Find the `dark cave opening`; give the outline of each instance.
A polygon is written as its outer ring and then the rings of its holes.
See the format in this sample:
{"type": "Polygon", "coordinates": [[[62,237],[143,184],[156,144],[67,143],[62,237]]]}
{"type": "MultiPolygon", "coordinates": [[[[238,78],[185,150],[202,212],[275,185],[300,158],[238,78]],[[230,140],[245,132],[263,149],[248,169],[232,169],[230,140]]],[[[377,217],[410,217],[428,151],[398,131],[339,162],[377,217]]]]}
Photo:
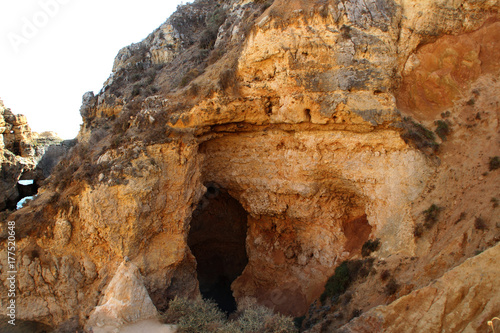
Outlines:
{"type": "Polygon", "coordinates": [[[16,184],[17,186],[18,196],[14,203],[13,202],[12,208],[18,209],[22,208],[22,207],[24,203],[27,199],[31,199],[31,200],[36,196],[38,192],[39,186],[35,180],[21,180],[16,184]]]}
{"type": "Polygon", "coordinates": [[[207,191],[194,212],[188,238],[188,244],[197,262],[197,273],[201,295],[205,298],[214,300],[218,305],[220,309],[228,313],[236,312],[236,302],[231,291],[231,284],[242,273],[248,262],[245,243],[247,231],[247,214],[239,202],[228,194],[226,190],[220,188],[215,184],[207,184],[207,191]]]}
{"type": "Polygon", "coordinates": [[[10,194],[5,201],[2,207],[0,207],[0,211],[10,210],[11,211],[22,208],[22,207],[26,201],[31,200],[36,196],[38,192],[39,186],[35,180],[19,180],[16,184],[13,190],[9,190],[10,194]]]}

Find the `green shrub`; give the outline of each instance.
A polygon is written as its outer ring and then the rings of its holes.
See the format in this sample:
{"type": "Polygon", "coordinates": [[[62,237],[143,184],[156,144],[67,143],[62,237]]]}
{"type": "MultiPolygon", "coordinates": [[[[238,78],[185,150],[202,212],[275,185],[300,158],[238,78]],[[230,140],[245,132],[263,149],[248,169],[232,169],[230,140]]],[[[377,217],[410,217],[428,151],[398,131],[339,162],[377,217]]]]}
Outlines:
{"type": "Polygon", "coordinates": [[[492,171],[500,168],[500,157],[498,156],[493,156],[495,157],[491,157],[489,163],[489,170],[492,171]]]}
{"type": "Polygon", "coordinates": [[[369,240],[363,244],[361,252],[363,257],[369,256],[372,252],[377,251],[380,247],[380,239],[377,239],[373,240],[369,240]]]}
{"type": "Polygon", "coordinates": [[[403,129],[401,136],[406,143],[414,145],[418,149],[422,150],[431,149],[432,152],[436,152],[438,150],[439,146],[435,141],[436,138],[434,133],[422,125],[416,122],[412,119],[408,117],[405,117],[401,125],[403,129]]]}
{"type": "Polygon", "coordinates": [[[442,120],[438,120],[437,122],[436,120],[437,127],[435,131],[438,136],[444,141],[446,141],[447,137],[450,133],[450,129],[448,124],[447,122],[442,120]]]}
{"type": "Polygon", "coordinates": [[[424,214],[424,218],[425,222],[424,223],[424,228],[429,229],[437,222],[441,208],[434,204],[432,204],[428,209],[423,212],[424,214]]]}
{"type": "Polygon", "coordinates": [[[374,262],[373,258],[363,260],[347,261],[342,262],[335,270],[334,275],[330,277],[325,285],[325,289],[319,299],[323,305],[328,298],[337,298],[344,293],[351,284],[359,278],[365,278],[369,274],[374,262]]]}
{"type": "Polygon", "coordinates": [[[343,261],[335,270],[334,275],[329,278],[326,283],[324,291],[320,298],[321,303],[324,304],[327,298],[331,298],[332,297],[341,295],[348,287],[351,282],[349,275],[349,270],[347,265],[347,261],[343,261]]]}

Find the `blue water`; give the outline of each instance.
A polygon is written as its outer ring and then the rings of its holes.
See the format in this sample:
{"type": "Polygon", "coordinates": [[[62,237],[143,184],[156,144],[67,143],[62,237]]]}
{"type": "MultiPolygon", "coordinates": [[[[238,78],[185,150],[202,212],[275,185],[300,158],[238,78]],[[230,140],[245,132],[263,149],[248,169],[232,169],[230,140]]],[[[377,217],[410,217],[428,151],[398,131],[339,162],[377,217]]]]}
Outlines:
{"type": "Polygon", "coordinates": [[[25,197],[22,199],[17,203],[17,207],[16,207],[18,210],[22,208],[26,201],[31,200],[33,200],[35,196],[27,196],[29,197],[25,197]]]}

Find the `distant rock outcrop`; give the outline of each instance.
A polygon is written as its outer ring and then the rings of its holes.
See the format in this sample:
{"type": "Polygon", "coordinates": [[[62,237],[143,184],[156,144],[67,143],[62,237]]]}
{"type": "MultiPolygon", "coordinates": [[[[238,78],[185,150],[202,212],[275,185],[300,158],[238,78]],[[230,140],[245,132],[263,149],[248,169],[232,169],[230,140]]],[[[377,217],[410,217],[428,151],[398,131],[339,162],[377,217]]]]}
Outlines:
{"type": "Polygon", "coordinates": [[[24,115],[14,115],[10,109],[5,107],[3,101],[0,99],[0,169],[1,173],[0,184],[0,211],[7,209],[15,209],[16,205],[20,198],[36,193],[39,183],[49,175],[55,165],[69,149],[74,143],[60,139],[54,132],[45,132],[41,134],[32,132],[24,115]],[[33,180],[33,184],[26,187],[18,184],[18,180],[27,179],[33,180]]]}
{"type": "MultiPolygon", "coordinates": [[[[462,328],[482,330],[498,300],[479,300],[499,290],[492,283],[499,266],[486,266],[484,281],[479,271],[497,256],[500,233],[499,206],[500,187],[498,163],[499,142],[500,69],[498,65],[500,9],[496,1],[450,0],[330,0],[326,1],[280,0],[198,0],[183,6],[145,40],[119,51],[112,74],[99,94],[85,93],[81,112],[83,125],[76,145],[57,166],[30,207],[8,216],[18,227],[19,287],[19,317],[56,325],[76,316],[81,326],[139,317],[128,311],[136,305],[163,312],[174,297],[211,297],[230,312],[249,298],[280,313],[303,318],[302,331],[321,332],[377,326],[394,331],[460,332],[462,328]],[[412,322],[416,314],[433,324],[412,322]],[[137,289],[138,300],[128,294],[137,289]]],[[[25,125],[18,125],[18,139],[27,137],[25,125]]],[[[0,312],[7,307],[0,297],[0,312]]],[[[0,284],[0,294],[5,294],[5,285],[0,284]]],[[[19,152],[30,149],[18,144],[19,152]]]]}

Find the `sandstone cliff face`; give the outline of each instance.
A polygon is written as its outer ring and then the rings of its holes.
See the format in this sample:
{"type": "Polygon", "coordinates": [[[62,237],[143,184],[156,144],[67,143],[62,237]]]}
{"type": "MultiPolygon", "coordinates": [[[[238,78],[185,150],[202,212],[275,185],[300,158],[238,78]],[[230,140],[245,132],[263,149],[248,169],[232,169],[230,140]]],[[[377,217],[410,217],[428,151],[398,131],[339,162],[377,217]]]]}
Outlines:
{"type": "MultiPolygon", "coordinates": [[[[356,332],[357,327],[401,327],[410,317],[396,318],[395,311],[418,295],[427,300],[433,292],[425,286],[439,277],[438,285],[475,269],[473,264],[463,264],[443,277],[445,273],[479,251],[494,246],[500,238],[495,200],[498,195],[498,169],[488,169],[488,159],[498,153],[498,37],[498,4],[494,1],[342,1],[314,2],[277,0],[273,3],[247,1],[199,2],[184,7],[144,41],[119,51],[111,77],[100,94],[86,93],[81,110],[84,123],[79,144],[61,165],[30,210],[13,215],[20,229],[19,315],[55,325],[77,315],[83,323],[97,305],[109,304],[109,297],[101,294],[120,274],[126,256],[137,267],[154,306],[162,312],[172,296],[233,295],[237,303],[249,297],[282,313],[299,316],[309,313],[305,325],[313,331],[334,330],[352,319],[330,299],[324,308],[314,301],[322,294],[325,283],[342,261],[360,259],[362,246],[369,240],[380,239],[381,248],[372,255],[376,271],[388,270],[400,287],[395,293],[385,295],[377,272],[356,283],[345,311],[369,311],[346,327],[356,332]],[[425,225],[422,212],[435,203],[440,217],[425,225]],[[415,119],[440,134],[436,136],[410,119],[415,119]],[[184,61],[192,70],[178,65],[184,61]]],[[[465,307],[466,296],[453,300],[475,327],[483,327],[496,303],[491,302],[491,311],[477,312],[465,307]]],[[[436,318],[436,331],[459,331],[463,325],[450,326],[449,310],[436,318]]],[[[456,282],[457,288],[485,290],[481,281],[456,282]]],[[[445,301],[449,289],[437,288],[445,301]]],[[[491,250],[476,259],[493,257],[491,250]]]]}
{"type": "Polygon", "coordinates": [[[339,332],[462,332],[486,332],[490,330],[486,323],[497,315],[500,307],[498,279],[498,269],[496,264],[500,251],[500,245],[496,246],[473,258],[469,259],[459,266],[448,272],[428,286],[413,292],[388,305],[374,308],[340,329],[339,332]]]}

